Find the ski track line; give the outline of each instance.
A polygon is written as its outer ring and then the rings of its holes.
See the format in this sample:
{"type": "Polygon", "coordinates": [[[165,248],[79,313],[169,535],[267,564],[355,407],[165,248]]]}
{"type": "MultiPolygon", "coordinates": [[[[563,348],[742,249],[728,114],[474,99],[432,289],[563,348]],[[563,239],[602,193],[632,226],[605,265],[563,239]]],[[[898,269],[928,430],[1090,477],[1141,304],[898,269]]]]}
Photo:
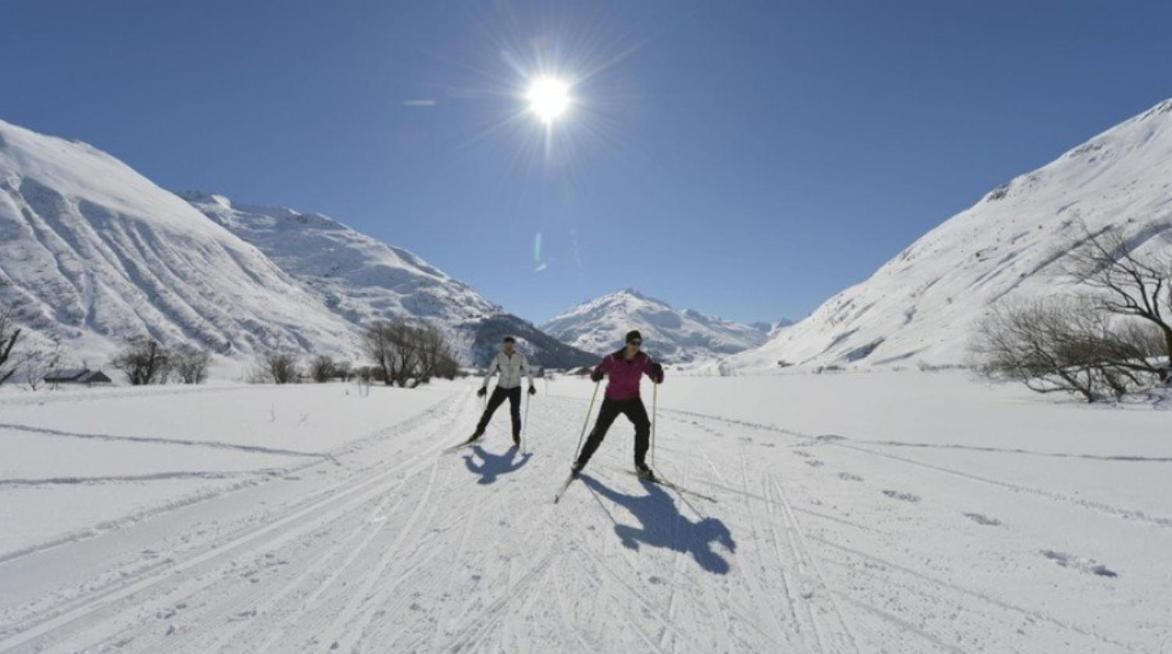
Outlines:
{"type": "MultiPolygon", "coordinates": [[[[1016,492],[1032,494],[1058,502],[1086,509],[1093,510],[1124,519],[1140,521],[1160,527],[1172,528],[1172,518],[1150,516],[1142,511],[1121,508],[1090,500],[1074,498],[1056,492],[1033,488],[1010,482],[1005,482],[899,456],[833,440],[821,439],[817,436],[768,425],[693,412],[668,409],[662,409],[666,412],[673,412],[700,418],[777,433],[799,439],[805,439],[818,444],[826,444],[898,461],[966,479],[1007,489],[1016,492]]],[[[840,437],[856,443],[880,443],[875,441],[862,441],[840,437]]]]}
{"type": "Polygon", "coordinates": [[[251,445],[244,445],[219,441],[203,441],[187,439],[175,439],[160,437],[148,437],[76,432],[11,423],[0,423],[0,428],[54,437],[109,441],[167,445],[232,450],[260,454],[317,458],[328,458],[328,454],[251,445]]]}
{"type": "MultiPolygon", "coordinates": [[[[127,516],[102,522],[96,526],[85,528],[56,537],[50,540],[30,545],[5,553],[0,553],[0,565],[53,548],[78,542],[118,529],[124,528],[151,518],[248,488],[269,480],[263,477],[243,481],[223,487],[204,490],[127,516]]],[[[392,436],[409,433],[418,427],[419,423],[430,417],[445,404],[454,404],[459,396],[454,393],[417,414],[342,447],[339,450],[358,449],[358,444],[372,444],[392,436]]],[[[284,469],[283,475],[298,473],[318,465],[327,460],[333,460],[333,455],[337,450],[333,450],[304,465],[284,469]]],[[[359,471],[371,469],[373,465],[359,471]]]]}
{"type": "MultiPolygon", "coordinates": [[[[373,613],[402,580],[405,573],[398,576],[389,584],[385,584],[377,595],[372,592],[385,571],[394,562],[394,558],[410,533],[429,502],[434,489],[439,463],[438,459],[432,463],[431,471],[423,496],[418,502],[405,524],[400,527],[396,538],[389,548],[385,550],[379,563],[373,573],[367,575],[365,585],[360,592],[353,594],[351,602],[335,620],[324,642],[331,644],[338,641],[340,648],[352,648],[357,644],[357,640],[341,640],[330,633],[340,627],[344,628],[354,616],[360,602],[368,607],[363,613],[357,615],[356,627],[349,631],[350,637],[360,639],[373,617],[373,613]]],[[[434,552],[438,553],[439,548],[435,548],[434,552]]]]}
{"type": "MultiPolygon", "coordinates": [[[[764,611],[777,630],[778,641],[785,641],[787,645],[792,646],[791,636],[796,636],[799,643],[808,647],[801,632],[793,598],[785,575],[784,566],[780,564],[780,555],[775,546],[774,551],[779,559],[778,571],[781,578],[780,586],[785,596],[785,604],[792,621],[792,627],[787,629],[783,623],[784,621],[773,608],[774,604],[766,593],[756,575],[744,573],[745,566],[738,566],[741,571],[740,575],[747,587],[760,616],[760,611],[764,611]]],[[[765,541],[758,531],[758,525],[762,523],[759,509],[755,508],[750,498],[745,505],[755,562],[760,569],[767,570],[769,565],[765,559],[763,544],[765,541]]],[[[747,476],[742,478],[747,485],[747,476]]],[[[777,532],[773,531],[775,538],[777,532]]],[[[742,456],[742,467],[744,461],[742,456]]]]}
{"type": "MultiPolygon", "coordinates": [[[[258,652],[268,651],[277,641],[287,634],[286,629],[293,626],[294,622],[317,604],[318,598],[331,587],[337,580],[369,546],[372,541],[387,527],[389,521],[384,521],[370,528],[358,545],[350,549],[344,561],[338,565],[301,600],[296,608],[277,625],[269,628],[261,645],[256,648],[258,652]]],[[[391,514],[406,500],[401,496],[386,514],[391,514]]],[[[321,559],[323,564],[333,558],[331,553],[321,559]]],[[[355,537],[353,533],[349,540],[343,542],[335,552],[355,537]]],[[[383,507],[390,495],[383,499],[383,507]]]]}
{"type": "Polygon", "coordinates": [[[270,468],[230,471],[169,471],[137,475],[120,475],[85,477],[16,478],[8,479],[0,479],[0,488],[9,487],[30,487],[64,485],[95,485],[107,483],[128,483],[198,479],[209,480],[220,480],[267,476],[274,477],[289,474],[289,468],[270,468]]]}
{"type": "MultiPolygon", "coordinates": [[[[788,610],[794,625],[793,633],[809,648],[809,644],[804,635],[802,620],[798,617],[798,603],[791,589],[793,585],[791,580],[786,572],[791,561],[786,561],[780,547],[781,540],[776,529],[777,520],[769,519],[767,523],[771,530],[773,549],[776,557],[781,586],[785,596],[788,610]]],[[[748,490],[749,471],[743,448],[737,448],[740,458],[742,474],[742,483],[746,485],[745,494],[759,499],[765,504],[771,518],[773,514],[772,502],[764,496],[751,495],[748,490]]],[[[816,624],[816,620],[810,607],[803,602],[803,612],[811,623],[816,624]]],[[[814,632],[817,639],[818,650],[821,651],[821,642],[817,632],[817,627],[813,626],[814,632]]],[[[767,495],[768,487],[764,486],[767,495]]]]}
{"type": "MultiPolygon", "coordinates": [[[[467,644],[476,644],[476,639],[471,636],[479,636],[484,633],[498,621],[503,610],[512,598],[506,594],[498,597],[488,604],[484,612],[480,615],[470,624],[456,634],[441,650],[446,651],[457,651],[461,649],[467,644]]],[[[519,580],[518,586],[522,587],[532,582],[551,562],[558,555],[554,552],[549,552],[519,580]]]]}
{"type": "MultiPolygon", "coordinates": [[[[455,558],[448,570],[447,581],[443,587],[451,588],[458,569],[457,562],[463,561],[467,550],[467,544],[469,535],[471,531],[472,520],[465,520],[462,527],[455,558]]],[[[443,626],[443,617],[435,619],[435,628],[432,632],[429,644],[429,651],[437,651],[436,641],[439,639],[443,626]]]]}
{"type": "MultiPolygon", "coordinates": [[[[317,575],[335,556],[361,537],[363,542],[356,548],[350,548],[360,552],[381,529],[382,524],[374,525],[371,521],[375,516],[385,513],[392,497],[388,493],[378,503],[368,516],[350,534],[312,556],[309,565],[304,566],[301,572],[282,584],[277,593],[264,589],[258,589],[263,595],[259,604],[251,604],[248,608],[258,617],[267,615],[276,607],[307,581],[317,575]]],[[[241,632],[253,624],[243,620],[239,625],[222,633],[220,637],[205,648],[206,651],[221,651],[241,632]]],[[[400,505],[403,499],[400,495],[391,513],[400,505]]],[[[289,620],[282,621],[282,627],[288,626],[289,620]]],[[[258,651],[265,649],[259,646],[258,651]]]]}
{"type": "MultiPolygon", "coordinates": [[[[615,600],[619,600],[616,596],[606,590],[607,583],[598,574],[587,569],[580,557],[570,556],[571,560],[589,579],[598,589],[600,594],[605,593],[615,600]]],[[[656,613],[653,609],[653,602],[631,588],[624,586],[631,597],[649,613],[656,613]]],[[[642,640],[657,651],[662,651],[659,646],[650,642],[650,637],[639,627],[630,620],[625,611],[618,611],[636,630],[642,640]]],[[[576,552],[581,552],[590,558],[596,567],[602,567],[598,561],[598,557],[582,548],[575,540],[563,545],[576,552]]],[[[618,524],[592,487],[585,486],[599,504],[614,526],[618,524]]],[[[638,568],[630,561],[629,554],[624,547],[619,551],[619,555],[632,573],[638,575],[638,568]]],[[[565,532],[564,525],[557,525],[552,522],[551,516],[547,514],[546,519],[547,525],[561,532],[565,532]]],[[[606,568],[612,575],[619,576],[612,570],[606,568]]],[[[607,604],[608,609],[614,608],[612,604],[607,604]]],[[[661,625],[664,621],[660,617],[661,625]]],[[[608,543],[614,542],[608,539],[608,543]]]]}
{"type": "MultiPolygon", "coordinates": [[[[751,609],[754,619],[749,619],[737,610],[734,602],[726,594],[725,603],[712,606],[712,593],[699,587],[693,582],[691,582],[692,598],[699,597],[709,606],[709,612],[721,615],[727,629],[722,633],[733,634],[729,617],[737,618],[738,624],[744,625],[756,632],[774,647],[781,647],[782,641],[789,642],[788,632],[778,625],[779,631],[776,638],[758,623],[769,622],[766,620],[762,620],[759,612],[751,609]]],[[[668,489],[675,490],[681,501],[691,509],[696,516],[702,520],[710,516],[697,510],[678,489],[668,489]]],[[[674,570],[678,571],[680,566],[686,559],[689,551],[677,552],[673,558],[675,565],[674,570]]],[[[737,565],[736,568],[740,579],[751,588],[755,582],[744,574],[744,566],[737,565]]],[[[776,622],[776,615],[767,609],[771,618],[776,622]]],[[[742,471],[745,464],[742,451],[741,455],[742,471]]],[[[746,506],[746,512],[751,513],[752,509],[746,506]]],[[[711,459],[705,454],[705,458],[711,463],[711,459]]],[[[676,587],[673,583],[673,599],[676,587]]],[[[692,581],[685,575],[682,579],[692,581]]],[[[675,472],[680,472],[679,468],[674,468],[675,472]]],[[[689,481],[693,477],[687,477],[689,481]]],[[[677,524],[672,528],[678,528],[677,524]]],[[[767,601],[764,606],[768,607],[767,601]]]]}
{"type": "MultiPolygon", "coordinates": [[[[638,637],[653,651],[659,654],[665,654],[661,648],[626,611],[619,607],[616,612],[631,628],[638,637]]],[[[619,598],[609,591],[603,581],[597,574],[590,571],[582,560],[575,557],[571,557],[575,564],[586,576],[589,582],[593,583],[599,595],[605,594],[609,596],[617,603],[619,598]]],[[[651,612],[648,606],[643,606],[646,611],[651,612]]],[[[576,548],[570,548],[580,551],[576,548]]]]}
{"type": "Polygon", "coordinates": [[[797,540],[795,547],[801,550],[800,558],[807,559],[817,578],[818,583],[827,594],[838,624],[834,635],[853,651],[859,652],[858,643],[842,613],[834,593],[827,583],[816,557],[810,547],[804,531],[794,515],[780,482],[775,476],[770,475],[775,496],[780,502],[784,516],[797,540]]]}
{"type": "Polygon", "coordinates": [[[1110,515],[1117,518],[1142,522],[1157,527],[1172,528],[1172,518],[1167,518],[1150,516],[1141,511],[1116,507],[1096,501],[1073,498],[1058,492],[1024,486],[1019,484],[992,479],[921,461],[838,442],[828,442],[833,446],[865,453],[875,456],[899,461],[972,481],[995,486],[1019,493],[1031,494],[1057,502],[1110,515]]]}
{"type": "MultiPolygon", "coordinates": [[[[335,555],[365,532],[367,532],[358,546],[350,549],[349,554],[344,562],[338,566],[305,597],[299,602],[297,607],[276,627],[272,625],[265,631],[266,639],[255,651],[263,651],[271,646],[284,635],[283,631],[298,617],[302,615],[314,605],[321,594],[330,588],[333,584],[367,548],[373,540],[388,526],[389,522],[384,520],[376,526],[366,529],[375,517],[392,514],[405,500],[405,496],[399,496],[388,514],[386,507],[391,497],[391,492],[387,493],[378,506],[367,517],[362,519],[352,533],[328,548],[326,552],[318,554],[313,567],[287,583],[279,594],[266,600],[263,605],[267,607],[276,606],[280,600],[297,589],[319,569],[333,559],[335,555]]],[[[445,429],[448,425],[457,423],[465,411],[461,412],[441,425],[445,429]]],[[[398,488],[410,481],[419,472],[416,472],[402,480],[398,488]]],[[[264,612],[260,609],[252,607],[257,616],[264,612]]],[[[321,530],[333,531],[329,525],[323,525],[321,530]]],[[[341,522],[351,515],[340,516],[337,522],[341,522]]],[[[360,511],[362,507],[356,507],[354,512],[360,511]]]]}
{"type": "MultiPolygon", "coordinates": [[[[285,517],[267,522],[258,527],[245,527],[243,532],[218,545],[213,544],[207,550],[171,567],[140,578],[83,599],[80,605],[40,621],[34,619],[33,625],[0,642],[0,651],[19,646],[153,586],[210,561],[235,554],[237,550],[248,546],[252,540],[261,540],[266,536],[334,502],[343,503],[348,497],[387,480],[432,452],[427,450],[388,470],[360,479],[349,479],[320,492],[311,499],[290,509],[285,517]]],[[[320,523],[315,521],[307,532],[320,523]]]]}
{"type": "Polygon", "coordinates": [[[1050,615],[1018,606],[1005,601],[942,579],[934,577],[900,564],[861,551],[856,549],[817,537],[811,539],[821,544],[899,571],[944,589],[977,599],[1023,616],[1029,619],[1043,621],[1080,635],[1097,640],[1103,643],[1129,650],[1133,649],[1129,645],[1106,637],[1093,631],[1062,621],[1050,615]]]}
{"type": "MultiPolygon", "coordinates": [[[[334,511],[325,518],[300,529],[292,529],[280,534],[277,538],[259,543],[251,550],[245,549],[238,553],[238,558],[244,558],[248,553],[266,549],[278,549],[313,532],[322,530],[337,521],[343,519],[350,513],[364,506],[380,492],[393,492],[410,480],[415,475],[409,475],[396,486],[388,491],[379,489],[362,497],[359,501],[346,504],[339,510],[334,511]]],[[[196,597],[218,583],[225,581],[233,570],[229,565],[229,570],[218,574],[208,574],[212,578],[193,589],[179,589],[185,593],[176,599],[186,599],[188,604],[193,604],[192,598],[196,597]]],[[[163,593],[163,604],[171,603],[170,593],[163,593]]],[[[233,604],[229,608],[228,613],[234,612],[240,605],[233,604]]],[[[120,612],[104,621],[116,620],[121,616],[120,612]]],[[[110,641],[116,639],[119,634],[115,633],[109,637],[110,641]]],[[[142,625],[136,624],[127,628],[136,629],[142,625]]],[[[90,630],[100,627],[101,623],[90,627],[90,630]]],[[[233,558],[225,562],[230,564],[237,559],[233,558]]]]}
{"type": "Polygon", "coordinates": [[[965,650],[945,642],[938,637],[920,628],[915,625],[892,614],[850,597],[842,593],[841,597],[850,604],[879,618],[886,622],[895,626],[904,632],[913,634],[939,647],[944,650],[958,654],[966,654],[965,650]]]}
{"type": "MultiPolygon", "coordinates": [[[[793,527],[782,514],[782,519],[788,527],[784,542],[788,544],[788,549],[792,556],[791,561],[784,561],[781,552],[782,539],[777,534],[778,515],[774,492],[771,487],[768,475],[762,474],[763,492],[768,499],[766,500],[769,511],[771,529],[773,533],[775,547],[778,551],[779,565],[783,567],[791,563],[795,573],[786,584],[786,593],[790,596],[790,588],[796,589],[802,599],[803,612],[808,619],[814,639],[815,649],[819,652],[827,652],[826,637],[817,611],[801,587],[808,582],[803,578],[811,575],[802,568],[809,568],[808,562],[804,559],[795,539],[793,527]]],[[[809,595],[813,595],[812,589],[809,595]]],[[[791,600],[797,602],[796,598],[791,600]]]]}

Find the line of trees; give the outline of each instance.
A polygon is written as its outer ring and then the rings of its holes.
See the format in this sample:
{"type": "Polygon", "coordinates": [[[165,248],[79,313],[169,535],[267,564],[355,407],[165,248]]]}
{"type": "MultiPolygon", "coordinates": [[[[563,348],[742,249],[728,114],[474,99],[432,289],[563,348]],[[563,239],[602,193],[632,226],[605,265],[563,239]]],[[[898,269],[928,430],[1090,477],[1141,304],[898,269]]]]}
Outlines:
{"type": "Polygon", "coordinates": [[[303,362],[297,354],[285,351],[271,351],[260,353],[257,357],[249,380],[255,383],[273,383],[278,384],[299,383],[306,380],[322,383],[337,379],[348,380],[354,378],[366,385],[376,382],[403,387],[416,387],[428,383],[435,378],[451,379],[459,375],[459,366],[448,340],[441,330],[433,325],[415,325],[402,320],[373,322],[365,331],[362,344],[370,365],[357,366],[320,353],[303,362]]]}
{"type": "Polygon", "coordinates": [[[152,338],[145,336],[129,339],[124,348],[109,362],[113,367],[122,372],[131,385],[165,384],[172,380],[185,384],[200,384],[206,381],[211,358],[208,352],[186,347],[168,349],[152,338]]]}
{"type": "Polygon", "coordinates": [[[1172,257],[1158,252],[1138,254],[1117,225],[1093,233],[1083,225],[1083,237],[1072,245],[1062,258],[1062,273],[1082,289],[1074,294],[996,307],[979,327],[974,349],[981,371],[991,379],[1017,381],[1040,393],[1064,392],[1077,394],[1090,403],[1109,398],[1120,399],[1172,379],[1172,257]]]}

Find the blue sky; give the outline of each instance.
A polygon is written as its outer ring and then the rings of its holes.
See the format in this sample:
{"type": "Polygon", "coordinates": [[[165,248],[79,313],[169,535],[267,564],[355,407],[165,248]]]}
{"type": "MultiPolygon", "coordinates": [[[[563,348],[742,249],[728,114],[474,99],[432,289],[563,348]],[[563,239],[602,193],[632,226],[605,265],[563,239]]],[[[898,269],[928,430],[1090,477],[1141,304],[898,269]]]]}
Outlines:
{"type": "Polygon", "coordinates": [[[5,62],[0,118],[35,129],[91,142],[121,158],[164,187],[218,191],[238,200],[323,212],[388,242],[409,248],[514,312],[537,322],[594,295],[631,286],[669,302],[744,321],[803,316],[831,294],[861,279],[924,232],[977,200],[985,191],[1171,95],[1170,2],[785,2],[435,2],[179,1],[3,0],[0,60],[5,62]],[[547,134],[522,110],[525,75],[543,65],[574,81],[575,107],[547,134]]]}

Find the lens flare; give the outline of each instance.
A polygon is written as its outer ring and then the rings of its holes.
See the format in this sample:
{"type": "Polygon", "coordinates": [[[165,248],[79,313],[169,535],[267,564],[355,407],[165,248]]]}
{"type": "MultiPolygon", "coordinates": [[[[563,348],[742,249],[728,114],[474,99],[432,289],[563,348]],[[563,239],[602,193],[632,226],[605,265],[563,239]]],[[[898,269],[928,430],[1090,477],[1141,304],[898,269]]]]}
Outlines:
{"type": "Polygon", "coordinates": [[[569,85],[554,76],[541,76],[531,82],[525,97],[529,104],[529,110],[544,124],[549,125],[562,116],[569,108],[572,102],[569,92],[569,85]]]}

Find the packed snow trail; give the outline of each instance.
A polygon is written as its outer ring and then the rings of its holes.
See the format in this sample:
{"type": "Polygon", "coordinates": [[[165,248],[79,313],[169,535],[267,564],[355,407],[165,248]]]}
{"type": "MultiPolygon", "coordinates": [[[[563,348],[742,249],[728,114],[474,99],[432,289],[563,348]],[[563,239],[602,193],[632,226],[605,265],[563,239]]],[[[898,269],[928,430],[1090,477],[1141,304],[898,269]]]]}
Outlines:
{"type": "Polygon", "coordinates": [[[0,651],[279,652],[583,651],[726,652],[1144,651],[1168,636],[1167,623],[1142,619],[1163,609],[1132,606],[1117,613],[1086,611],[1085,599],[1137,580],[1104,576],[1062,540],[995,510],[1013,504],[1054,521],[1085,521],[1166,547],[1172,532],[1158,523],[1130,520],[1054,495],[1032,494],[830,441],[729,419],[660,409],[657,462],[664,478],[716,500],[708,501],[632,477],[630,427],[620,420],[583,474],[554,505],[551,497],[566,474],[587,402],[581,398],[537,396],[530,411],[527,457],[511,446],[506,418],[494,421],[482,442],[454,452],[442,452],[466,435],[482,407],[469,388],[452,385],[430,407],[322,460],[304,461],[295,473],[169,511],[130,526],[21,556],[0,565],[0,651]]]}

